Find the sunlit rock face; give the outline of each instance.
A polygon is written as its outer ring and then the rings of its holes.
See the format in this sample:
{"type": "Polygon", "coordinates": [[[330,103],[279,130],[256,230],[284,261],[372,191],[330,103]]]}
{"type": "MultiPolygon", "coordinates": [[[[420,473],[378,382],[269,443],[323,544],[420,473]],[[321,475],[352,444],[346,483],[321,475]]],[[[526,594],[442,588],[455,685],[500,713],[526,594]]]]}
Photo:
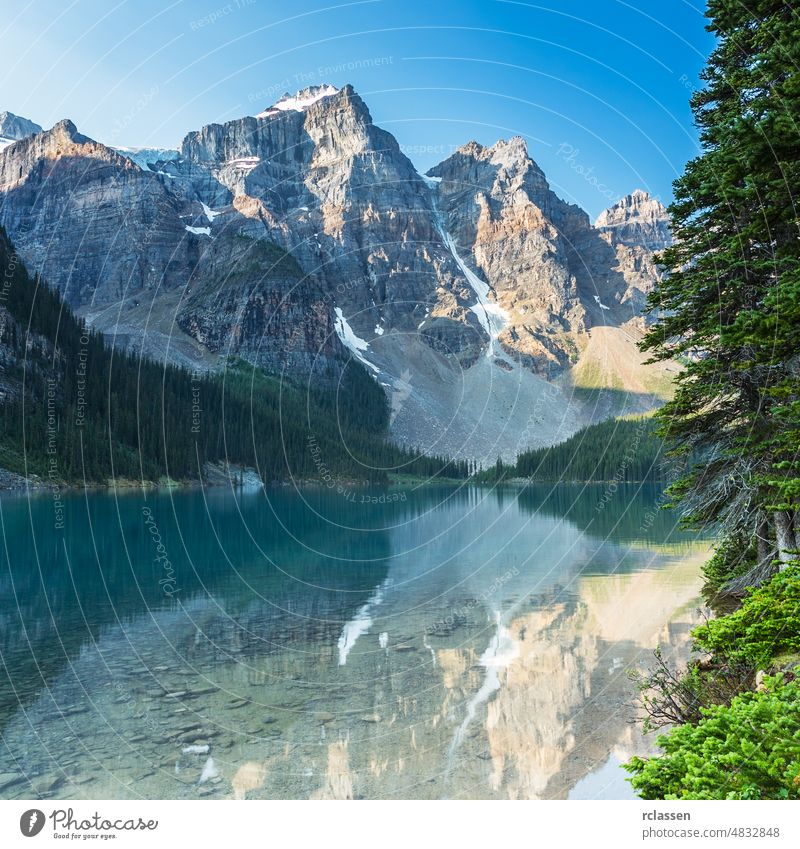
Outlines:
{"type": "Polygon", "coordinates": [[[507,142],[501,141],[489,148],[472,141],[427,173],[439,181],[435,188],[436,198],[447,228],[466,260],[489,284],[495,297],[510,314],[510,320],[500,337],[504,348],[540,370],[548,365],[563,366],[569,361],[563,334],[584,329],[585,312],[579,300],[576,277],[569,267],[567,246],[553,219],[555,215],[571,219],[573,212],[551,192],[543,173],[528,156],[524,141],[517,137],[507,142]]]}
{"type": "MultiPolygon", "coordinates": [[[[309,284],[294,298],[299,307],[325,299],[328,314],[338,305],[358,336],[369,342],[393,331],[415,337],[445,359],[469,368],[496,336],[504,351],[541,375],[557,374],[577,358],[582,334],[595,324],[619,324],[636,314],[655,273],[649,256],[669,239],[663,207],[638,191],[602,214],[593,228],[583,210],[559,200],[518,136],[487,148],[471,141],[422,179],[391,134],[374,125],[366,105],[351,87],[316,86],[283,98],[258,114],[188,132],[178,151],[134,150],[111,148],[80,134],[72,123],[64,120],[48,131],[6,112],[0,118],[0,135],[23,139],[0,155],[0,218],[31,269],[41,273],[76,307],[95,306],[186,287],[193,296],[195,312],[178,323],[201,344],[229,336],[245,357],[252,346],[240,336],[264,332],[262,321],[225,321],[215,334],[198,318],[198,294],[208,293],[208,275],[220,281],[219,261],[233,250],[222,242],[236,235],[277,244],[292,254],[309,284]]],[[[233,301],[249,315],[254,311],[235,294],[221,305],[216,291],[205,307],[228,314],[233,301]]],[[[280,326],[297,319],[296,309],[276,315],[273,330],[284,340],[291,334],[280,326]]],[[[301,327],[299,335],[310,348],[323,341],[301,327]]],[[[259,280],[252,274],[246,284],[257,291],[259,280]]]]}
{"type": "Polygon", "coordinates": [[[600,214],[594,226],[610,236],[612,244],[624,244],[628,246],[637,246],[655,253],[669,246],[672,241],[667,211],[661,202],[644,191],[637,189],[600,214]]]}
{"type": "MultiPolygon", "coordinates": [[[[275,245],[265,238],[261,225],[253,236],[251,220],[233,210],[226,217],[174,187],[166,173],[143,169],[126,156],[79,133],[71,121],[61,121],[49,131],[24,139],[0,153],[0,219],[29,269],[53,284],[73,307],[86,313],[98,329],[106,331],[117,344],[135,343],[136,349],[157,357],[161,335],[179,334],[170,358],[176,359],[181,353],[179,325],[213,354],[237,354],[277,372],[289,367],[294,373],[309,374],[314,367],[336,374],[346,356],[334,332],[330,311],[313,279],[305,279],[295,263],[288,272],[275,262],[275,245]],[[171,301],[171,291],[183,296],[171,301]]],[[[210,193],[208,200],[219,203],[219,193],[210,193]]]]}
{"type": "Polygon", "coordinates": [[[619,201],[601,214],[595,222],[595,226],[615,252],[618,270],[623,274],[628,286],[622,301],[630,304],[635,314],[640,314],[644,310],[647,295],[662,273],[652,257],[672,244],[668,212],[660,201],[641,190],[637,190],[619,201]]]}
{"type": "Polygon", "coordinates": [[[658,277],[651,260],[652,252],[661,249],[669,237],[665,208],[638,190],[602,214],[594,227],[580,208],[564,202],[552,192],[542,171],[529,155],[524,140],[517,137],[486,147],[472,141],[427,173],[435,180],[436,201],[445,218],[445,224],[473,268],[487,281],[496,299],[507,311],[507,324],[500,337],[504,351],[545,375],[560,371],[576,360],[582,337],[591,326],[623,323],[638,316],[645,305],[643,297],[658,277]]]}

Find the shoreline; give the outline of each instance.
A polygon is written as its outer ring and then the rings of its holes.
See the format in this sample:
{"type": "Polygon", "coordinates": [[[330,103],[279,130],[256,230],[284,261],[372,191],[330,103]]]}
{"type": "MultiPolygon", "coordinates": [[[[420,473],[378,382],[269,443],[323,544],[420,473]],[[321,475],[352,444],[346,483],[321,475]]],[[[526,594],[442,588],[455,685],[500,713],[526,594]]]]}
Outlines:
{"type": "Polygon", "coordinates": [[[620,481],[612,480],[533,480],[525,478],[512,478],[491,482],[467,479],[390,475],[384,484],[363,479],[336,478],[331,481],[314,478],[289,478],[264,482],[253,469],[236,468],[232,475],[218,467],[205,479],[198,478],[179,480],[164,478],[158,480],[121,478],[98,481],[47,481],[35,475],[27,477],[0,467],[0,496],[7,494],[15,495],[52,493],[56,489],[67,493],[111,491],[132,492],[138,490],[146,492],[229,488],[235,491],[244,491],[257,489],[291,487],[306,489],[312,488],[385,489],[402,486],[421,487],[436,485],[466,485],[491,488],[509,486],[517,489],[538,485],[601,485],[634,486],[646,484],[668,485],[668,481],[652,480],[620,481]]]}
{"type": "Polygon", "coordinates": [[[534,485],[595,485],[599,484],[606,485],[614,484],[618,486],[650,484],[669,486],[669,480],[649,479],[636,480],[594,479],[590,480],[564,479],[547,480],[543,479],[515,478],[511,478],[493,482],[483,481],[472,481],[473,485],[489,487],[495,487],[501,485],[508,485],[519,487],[534,485]]]}
{"type": "Polygon", "coordinates": [[[56,491],[71,494],[86,492],[117,492],[128,494],[138,491],[149,492],[189,491],[199,489],[221,489],[226,487],[236,492],[293,487],[300,489],[326,489],[366,490],[374,488],[387,489],[405,486],[451,485],[468,483],[468,481],[450,478],[391,477],[384,483],[372,482],[364,479],[338,478],[328,481],[312,478],[290,478],[265,482],[251,469],[244,470],[247,474],[243,482],[237,472],[231,475],[220,474],[203,479],[176,480],[172,479],[138,480],[127,478],[110,479],[105,482],[95,481],[47,481],[35,476],[28,477],[0,468],[0,497],[7,495],[49,495],[56,491]]]}

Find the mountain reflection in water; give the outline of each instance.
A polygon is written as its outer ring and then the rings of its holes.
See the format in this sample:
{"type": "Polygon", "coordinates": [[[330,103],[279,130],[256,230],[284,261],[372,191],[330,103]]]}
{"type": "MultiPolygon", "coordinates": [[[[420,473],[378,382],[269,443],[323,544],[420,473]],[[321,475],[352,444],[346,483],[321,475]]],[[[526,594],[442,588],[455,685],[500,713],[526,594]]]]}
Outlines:
{"type": "Polygon", "coordinates": [[[660,491],[654,487],[569,486],[491,489],[429,486],[347,496],[325,489],[275,489],[239,495],[216,491],[118,496],[102,493],[66,498],[65,529],[54,531],[51,498],[0,498],[0,516],[6,543],[0,573],[0,730],[0,795],[12,798],[563,798],[587,794],[615,799],[632,796],[618,762],[653,745],[633,722],[635,697],[627,670],[644,665],[657,644],[678,659],[688,655],[690,629],[699,617],[700,566],[708,546],[675,530],[676,516],[659,509],[660,491]]]}

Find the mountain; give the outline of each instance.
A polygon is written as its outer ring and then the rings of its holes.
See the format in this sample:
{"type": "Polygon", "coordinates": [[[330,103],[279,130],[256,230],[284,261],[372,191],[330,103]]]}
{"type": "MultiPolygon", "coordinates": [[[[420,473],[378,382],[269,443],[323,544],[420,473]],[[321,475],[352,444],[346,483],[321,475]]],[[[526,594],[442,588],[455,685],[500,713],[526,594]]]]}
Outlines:
{"type": "Polygon", "coordinates": [[[176,149],[161,148],[137,147],[132,148],[124,147],[116,147],[115,150],[123,156],[131,160],[141,168],[147,171],[153,170],[157,163],[161,161],[168,161],[178,159],[181,153],[176,149]]]}
{"type": "Polygon", "coordinates": [[[0,217],[29,269],[44,276],[89,323],[120,346],[201,370],[214,370],[227,353],[295,379],[335,383],[349,358],[361,361],[387,393],[394,439],[430,452],[486,460],[563,438],[598,417],[650,409],[665,392],[666,376],[642,364],[635,344],[642,331],[643,298],[657,276],[651,253],[669,241],[665,209],[643,192],[633,192],[592,223],[582,210],[556,197],[520,137],[486,147],[471,141],[422,177],[391,134],[373,124],[367,105],[351,87],[317,86],[282,98],[258,114],[188,132],[177,153],[119,151],[82,136],[69,120],[0,152],[0,217]],[[603,338],[614,358],[603,360],[603,338]]]}
{"type": "Polygon", "coordinates": [[[28,119],[17,116],[7,111],[0,112],[0,150],[1,150],[17,141],[32,135],[42,132],[42,127],[28,119]]]}
{"type": "Polygon", "coordinates": [[[314,367],[324,371],[338,358],[340,365],[346,361],[344,350],[335,344],[332,317],[313,306],[322,298],[311,280],[299,280],[299,272],[280,277],[277,267],[261,265],[261,253],[278,247],[267,240],[250,238],[253,251],[241,250],[240,229],[218,224],[219,238],[209,239],[211,214],[202,204],[175,191],[166,176],[144,169],[120,153],[79,133],[73,123],[65,119],[46,132],[25,139],[0,154],[0,219],[30,270],[47,279],[96,329],[106,332],[115,342],[190,367],[206,367],[204,353],[244,354],[253,363],[278,371],[285,367],[308,375],[314,367]],[[205,292],[204,304],[218,320],[224,315],[229,321],[224,341],[206,328],[194,293],[205,292]],[[175,304],[183,300],[191,283],[182,320],[194,329],[193,337],[175,336],[175,304]],[[271,305],[280,304],[282,314],[298,320],[291,322],[272,320],[267,334],[271,305]],[[221,315],[217,295],[228,309],[221,315]]]}
{"type": "Polygon", "coordinates": [[[265,110],[260,118],[243,118],[220,125],[210,125],[185,137],[181,149],[186,171],[175,173],[187,197],[201,197],[210,175],[229,190],[237,229],[255,238],[267,236],[294,256],[305,273],[321,286],[332,306],[341,308],[357,337],[367,340],[380,334],[374,328],[414,335],[427,318],[423,334],[428,342],[467,362],[476,358],[481,342],[481,327],[469,308],[471,295],[456,261],[446,247],[427,186],[392,136],[374,125],[365,104],[349,85],[337,92],[330,87],[308,89],[265,110]]]}
{"type": "Polygon", "coordinates": [[[72,122],[64,119],[49,130],[24,139],[0,153],[0,186],[3,223],[27,265],[55,285],[70,305],[116,302],[127,293],[162,285],[176,285],[192,266],[192,245],[180,216],[186,211],[182,202],[168,191],[156,176],[143,171],[119,153],[79,133],[72,122]],[[166,275],[164,256],[168,256],[175,273],[166,275]]]}
{"type": "Polygon", "coordinates": [[[644,308],[646,296],[660,273],[653,261],[653,255],[667,248],[672,241],[666,209],[658,200],[638,188],[603,212],[596,220],[595,227],[602,234],[602,238],[615,250],[617,267],[625,277],[629,288],[624,300],[629,301],[635,314],[639,315],[644,308]]]}
{"type": "Polygon", "coordinates": [[[594,227],[581,209],[563,201],[552,192],[542,171],[529,156],[524,140],[516,137],[487,148],[472,141],[427,173],[435,182],[435,196],[447,230],[474,273],[482,278],[496,298],[498,340],[503,351],[544,374],[562,369],[573,361],[576,338],[595,326],[620,325],[639,316],[644,305],[640,295],[647,291],[658,274],[652,262],[645,267],[643,262],[669,243],[666,209],[640,190],[625,198],[601,215],[594,227]]]}

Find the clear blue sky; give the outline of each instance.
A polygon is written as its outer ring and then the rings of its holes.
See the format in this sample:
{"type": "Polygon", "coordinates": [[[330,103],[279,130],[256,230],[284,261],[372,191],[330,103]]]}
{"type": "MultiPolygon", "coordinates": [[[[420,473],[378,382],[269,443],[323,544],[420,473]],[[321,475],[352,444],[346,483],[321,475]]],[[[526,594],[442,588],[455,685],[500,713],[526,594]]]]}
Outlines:
{"type": "Polygon", "coordinates": [[[351,83],[367,102],[376,123],[390,130],[422,171],[471,138],[489,145],[499,138],[521,134],[557,192],[594,216],[614,199],[639,186],[667,201],[673,180],[698,147],[687,102],[713,41],[705,31],[702,0],[550,0],[542,3],[483,0],[371,0],[349,3],[320,0],[278,3],[267,0],[32,0],[21,0],[2,15],[3,60],[0,66],[0,107],[47,125],[69,116],[84,133],[112,145],[175,147],[187,130],[259,111],[286,91],[324,82],[351,83]]]}

